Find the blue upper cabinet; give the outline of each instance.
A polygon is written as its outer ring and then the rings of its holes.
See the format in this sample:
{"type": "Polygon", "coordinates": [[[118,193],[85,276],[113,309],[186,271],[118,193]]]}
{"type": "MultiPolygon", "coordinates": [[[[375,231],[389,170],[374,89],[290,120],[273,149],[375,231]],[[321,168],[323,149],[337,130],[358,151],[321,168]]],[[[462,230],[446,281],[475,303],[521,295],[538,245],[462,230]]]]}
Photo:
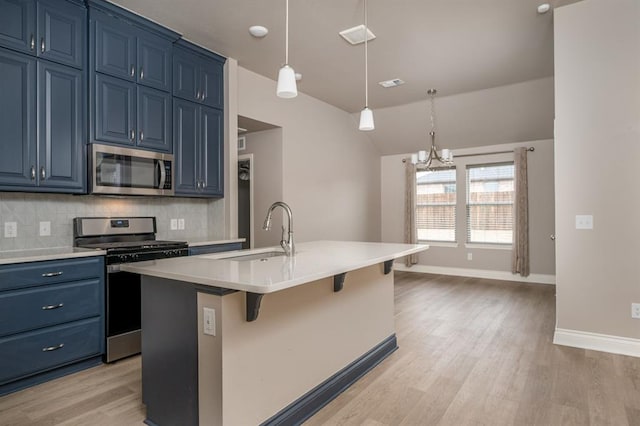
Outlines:
{"type": "Polygon", "coordinates": [[[137,89],[137,103],[138,145],[155,151],[172,152],[173,148],[172,144],[171,125],[171,94],[151,88],[139,85],[137,89]]]}
{"type": "Polygon", "coordinates": [[[169,92],[171,91],[172,51],[172,43],[163,38],[150,33],[140,32],[137,41],[137,62],[138,66],[137,81],[141,84],[169,92]]]}
{"type": "Polygon", "coordinates": [[[27,53],[35,54],[36,35],[35,0],[0,0],[0,45],[12,49],[27,53]]]}
{"type": "Polygon", "coordinates": [[[78,68],[83,68],[85,54],[86,26],[86,9],[67,2],[56,0],[39,0],[37,4],[37,27],[38,37],[36,41],[37,56],[56,62],[78,68]]]}
{"type": "Polygon", "coordinates": [[[172,79],[172,57],[173,43],[180,35],[109,3],[99,0],[89,0],[90,37],[90,141],[133,146],[154,151],[173,152],[171,95],[172,79]]]}
{"type": "Polygon", "coordinates": [[[83,192],[85,187],[84,178],[84,165],[85,157],[83,149],[85,145],[84,137],[85,119],[83,98],[84,94],[84,73],[80,70],[42,61],[38,65],[38,95],[37,99],[38,113],[39,157],[37,175],[38,184],[41,188],[58,189],[65,192],[83,192]]]}
{"type": "Polygon", "coordinates": [[[91,45],[93,59],[92,62],[92,67],[95,71],[135,82],[136,78],[136,37],[133,27],[113,17],[91,10],[91,22],[93,41],[91,45]]]}
{"type": "Polygon", "coordinates": [[[176,43],[173,59],[173,96],[221,109],[224,107],[223,88],[223,70],[225,59],[190,43],[181,40],[176,43]]]}
{"type": "Polygon", "coordinates": [[[36,90],[35,86],[36,74],[36,59],[0,48],[0,104],[0,162],[0,185],[12,187],[36,187],[36,130],[35,126],[36,114],[36,90]]]}
{"type": "Polygon", "coordinates": [[[136,87],[135,83],[96,73],[93,77],[95,86],[93,91],[95,107],[93,110],[96,115],[94,119],[95,137],[99,141],[135,146],[137,139],[136,108],[136,87]]]}
{"type": "Polygon", "coordinates": [[[82,68],[84,63],[86,31],[86,9],[81,5],[58,0],[0,0],[0,45],[5,47],[78,68],[82,68]]]}
{"type": "Polygon", "coordinates": [[[201,170],[200,174],[202,179],[201,190],[203,195],[215,197],[222,197],[224,193],[223,182],[223,173],[224,169],[223,160],[223,114],[221,110],[207,107],[202,107],[202,111],[200,125],[201,142],[200,146],[201,170]]]}

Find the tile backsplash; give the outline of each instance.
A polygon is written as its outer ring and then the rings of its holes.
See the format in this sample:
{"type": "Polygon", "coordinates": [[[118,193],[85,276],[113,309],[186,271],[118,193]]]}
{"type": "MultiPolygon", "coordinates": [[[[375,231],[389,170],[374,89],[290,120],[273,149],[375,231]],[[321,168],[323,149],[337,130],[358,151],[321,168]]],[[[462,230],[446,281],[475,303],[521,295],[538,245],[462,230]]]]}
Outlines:
{"type": "Polygon", "coordinates": [[[85,195],[81,196],[54,194],[46,194],[14,193],[0,192],[0,251],[69,246],[73,244],[72,221],[74,217],[87,216],[103,217],[108,216],[156,216],[159,239],[182,240],[210,238],[215,239],[222,239],[224,234],[223,214],[224,208],[223,200],[158,197],[116,197],[85,195]],[[5,222],[17,222],[17,236],[13,238],[5,238],[5,222]],[[184,219],[185,230],[170,230],[170,222],[171,218],[184,219]],[[42,221],[50,223],[51,236],[39,236],[40,225],[42,221]]]}

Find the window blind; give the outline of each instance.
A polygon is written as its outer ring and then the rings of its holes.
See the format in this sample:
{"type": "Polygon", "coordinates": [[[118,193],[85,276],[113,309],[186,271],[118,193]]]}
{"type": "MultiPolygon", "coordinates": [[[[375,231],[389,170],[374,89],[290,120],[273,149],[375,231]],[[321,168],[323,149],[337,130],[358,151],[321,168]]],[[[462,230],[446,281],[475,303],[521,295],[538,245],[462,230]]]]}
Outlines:
{"type": "Polygon", "coordinates": [[[467,243],[510,244],[513,242],[513,206],[515,193],[514,188],[514,164],[506,163],[467,166],[467,243]]]}
{"type": "Polygon", "coordinates": [[[425,241],[456,242],[455,232],[456,214],[456,167],[451,167],[425,171],[416,171],[416,225],[419,241],[425,241]]]}

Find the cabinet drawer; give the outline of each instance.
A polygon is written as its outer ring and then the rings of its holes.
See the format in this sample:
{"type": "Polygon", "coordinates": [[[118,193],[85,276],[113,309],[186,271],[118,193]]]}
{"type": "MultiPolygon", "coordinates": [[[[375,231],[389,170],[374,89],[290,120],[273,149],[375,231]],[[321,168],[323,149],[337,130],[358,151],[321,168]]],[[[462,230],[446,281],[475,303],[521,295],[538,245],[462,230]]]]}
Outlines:
{"type": "Polygon", "coordinates": [[[74,281],[88,278],[101,277],[104,273],[104,260],[102,256],[95,257],[54,261],[33,262],[18,264],[7,265],[0,267],[0,291],[12,289],[70,281],[74,281]]]}
{"type": "Polygon", "coordinates": [[[0,293],[0,310],[3,314],[0,318],[0,336],[14,334],[20,332],[100,315],[102,311],[102,297],[103,291],[102,280],[97,278],[88,280],[62,284],[29,288],[29,289],[0,293]]]}
{"type": "Polygon", "coordinates": [[[101,321],[99,317],[20,334],[0,339],[0,384],[41,371],[94,355],[101,354],[101,321]]]}

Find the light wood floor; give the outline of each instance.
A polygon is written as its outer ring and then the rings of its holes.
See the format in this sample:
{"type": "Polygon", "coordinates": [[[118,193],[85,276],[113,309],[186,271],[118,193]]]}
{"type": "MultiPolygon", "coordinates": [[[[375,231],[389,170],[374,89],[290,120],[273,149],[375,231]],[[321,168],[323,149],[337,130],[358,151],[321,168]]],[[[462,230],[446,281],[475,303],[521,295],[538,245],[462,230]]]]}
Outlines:
{"type": "MultiPolygon", "coordinates": [[[[640,359],[553,345],[552,340],[555,318],[554,286],[396,272],[396,329],[400,349],[310,419],[305,425],[570,425],[640,425],[640,359]]],[[[0,425],[141,425],[144,418],[144,407],[140,402],[140,358],[135,357],[112,365],[104,365],[0,398],[0,425]]]]}

